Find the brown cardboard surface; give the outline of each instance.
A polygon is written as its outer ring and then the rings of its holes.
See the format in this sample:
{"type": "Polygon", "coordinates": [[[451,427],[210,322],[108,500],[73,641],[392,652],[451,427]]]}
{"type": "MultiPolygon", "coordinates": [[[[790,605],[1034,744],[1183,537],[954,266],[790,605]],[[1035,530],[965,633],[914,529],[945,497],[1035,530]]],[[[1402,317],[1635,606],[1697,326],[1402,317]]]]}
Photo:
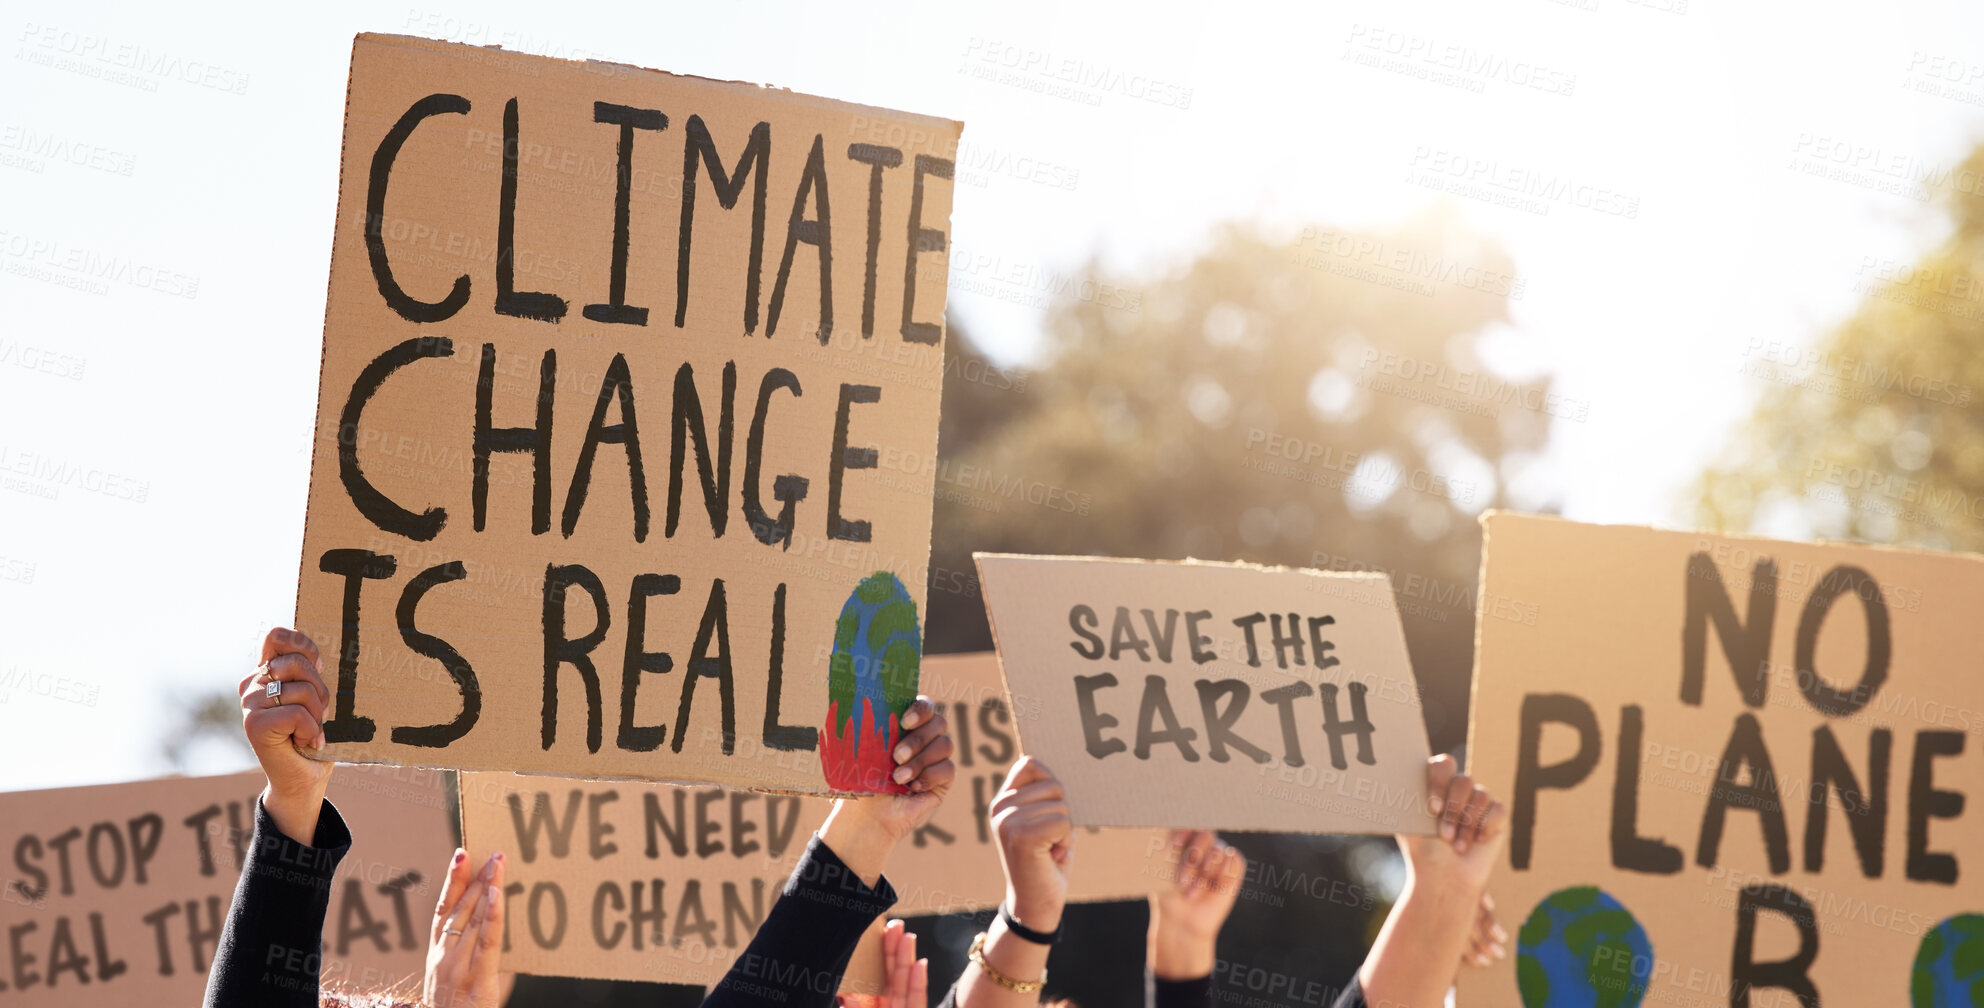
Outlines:
{"type": "MultiPolygon", "coordinates": [[[[1810,967],[1785,970],[1831,1005],[1971,1004],[1973,977],[1932,1003],[1913,992],[1913,966],[1928,934],[1952,916],[1984,912],[1974,805],[1984,785],[1984,686],[1978,678],[1984,557],[1598,526],[1508,514],[1485,517],[1486,536],[1470,737],[1471,771],[1513,808],[1510,856],[1490,884],[1500,915],[1519,947],[1491,970],[1463,970],[1459,1003],[1468,1006],[1542,1004],[1518,991],[1518,952],[1553,948],[1547,910],[1526,933],[1522,926],[1553,892],[1594,887],[1633,919],[1612,915],[1609,934],[1638,927],[1646,938],[1582,956],[1583,1001],[1560,976],[1562,1003],[1674,1005],[1794,1005],[1797,991],[1742,965],[1792,960],[1806,938],[1815,943],[1810,967]],[[1814,755],[1834,748],[1856,783],[1829,787],[1814,755]],[[1809,909],[1809,933],[1802,930],[1766,887],[1784,887],[1809,909]],[[1744,904],[1758,902],[1747,953],[1739,933],[1744,904]],[[1871,770],[1879,738],[1890,749],[1885,774],[1871,770]],[[1851,822],[1865,822],[1870,846],[1863,850],[1851,822]],[[1884,670],[1882,681],[1858,688],[1869,668],[1884,670]],[[1535,742],[1525,759],[1525,711],[1535,742]],[[1925,877],[1940,864],[1948,881],[1925,877]],[[1881,849],[1878,867],[1861,858],[1881,849]]],[[[1973,917],[1941,950],[1973,969],[1984,949],[1984,921],[1973,917]]]]}
{"type": "Polygon", "coordinates": [[[297,621],[335,661],[328,756],[343,761],[732,784],[814,792],[878,789],[861,772],[890,741],[855,742],[866,710],[885,733],[912,690],[930,536],[953,156],[960,124],[748,85],[394,36],[360,35],[354,43],[297,621]],[[852,593],[877,572],[900,585],[880,627],[852,593]],[[827,736],[830,666],[839,669],[853,720],[827,736]],[[857,622],[834,666],[843,607],[857,622]]]}
{"type": "MultiPolygon", "coordinates": [[[[510,880],[523,888],[512,898],[505,968],[516,972],[709,985],[722,976],[752,934],[832,804],[826,799],[658,784],[558,781],[508,774],[464,774],[464,828],[472,852],[508,851],[510,880]],[[626,928],[635,885],[650,908],[657,883],[666,914],[655,931],[626,928]],[[553,925],[560,903],[569,924],[555,942],[553,925]],[[596,927],[591,914],[596,900],[607,910],[596,927]],[[531,901],[537,899],[540,924],[533,930],[531,901]]],[[[897,849],[885,872],[899,896],[892,917],[991,908],[1003,898],[1003,876],[985,808],[1018,750],[995,661],[990,654],[926,658],[925,692],[942,705],[958,747],[959,779],[931,822],[897,849]]],[[[1169,877],[1163,833],[1138,830],[1090,830],[1077,835],[1070,892],[1077,902],[1139,897],[1169,877]]],[[[867,990],[851,971],[843,989],[867,990]]]]}
{"type": "Polygon", "coordinates": [[[1078,824],[1320,832],[1429,832],[1432,820],[1423,810],[1428,745],[1420,704],[1388,580],[1383,574],[1345,574],[1233,564],[976,554],[987,606],[1026,752],[1042,758],[1063,779],[1078,824]],[[1335,699],[1340,727],[1353,723],[1361,701],[1370,730],[1340,730],[1332,745],[1325,696],[1335,699]],[[1270,637],[1300,625],[1279,650],[1270,637]],[[1208,708],[1228,730],[1214,734],[1208,708]],[[1326,668],[1317,670],[1317,653],[1327,653],[1326,668]]]}
{"type": "MultiPolygon", "coordinates": [[[[925,662],[928,675],[924,690],[945,716],[955,745],[958,777],[937,815],[895,854],[890,875],[901,897],[896,916],[980,910],[996,907],[1004,895],[1004,879],[988,808],[1022,749],[1014,724],[1022,702],[1007,694],[995,653],[930,656],[925,662]]],[[[1070,900],[1083,903],[1138,898],[1170,880],[1165,832],[1139,829],[1085,829],[1076,835],[1070,879],[1070,900]]]]}
{"type": "MultiPolygon", "coordinates": [[[[239,774],[0,794],[0,842],[9,860],[0,875],[0,932],[11,939],[0,951],[0,1004],[25,1006],[93,1004],[195,1004],[201,996],[253,823],[254,800],[266,782],[258,771],[239,774]]],[[[427,926],[439,891],[435,884],[454,848],[439,772],[339,766],[329,794],[352,829],[355,844],[339,868],[324,934],[323,982],[351,989],[375,990],[410,981],[415,992],[424,966],[427,926]]],[[[272,972],[318,970],[316,947],[270,959],[272,972]]]]}

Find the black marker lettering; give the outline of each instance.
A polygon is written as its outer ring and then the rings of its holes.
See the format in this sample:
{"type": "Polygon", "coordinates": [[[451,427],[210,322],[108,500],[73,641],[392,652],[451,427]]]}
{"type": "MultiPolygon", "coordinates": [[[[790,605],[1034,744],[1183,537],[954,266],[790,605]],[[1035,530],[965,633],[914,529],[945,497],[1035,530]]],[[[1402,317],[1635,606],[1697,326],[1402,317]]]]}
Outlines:
{"type": "Polygon", "coordinates": [[[650,652],[646,650],[647,601],[650,597],[677,594],[680,588],[679,576],[644,573],[633,578],[628,605],[627,639],[623,669],[617,746],[625,751],[650,752],[658,749],[667,736],[667,725],[638,726],[634,724],[637,691],[642,674],[666,674],[673,670],[672,656],[665,652],[650,652]]]}
{"type": "Polygon", "coordinates": [[[435,506],[417,515],[405,509],[376,489],[362,474],[357,454],[364,408],[388,376],[400,368],[420,359],[449,357],[453,352],[450,339],[415,337],[384,351],[363,369],[355,381],[340,416],[338,446],[340,479],[357,510],[381,529],[417,541],[429,541],[439,533],[448,518],[444,509],[435,506]]]}
{"type": "Polygon", "coordinates": [[[514,239],[519,152],[518,101],[513,97],[506,105],[504,116],[504,139],[498,226],[496,269],[497,294],[494,307],[498,314],[550,322],[558,322],[567,310],[567,303],[556,295],[538,292],[519,292],[514,289],[515,244],[514,239]]]}
{"type": "Polygon", "coordinates": [[[402,318],[417,323],[442,321],[454,315],[466,304],[470,293],[470,277],[465,274],[457,277],[449,293],[439,302],[424,302],[409,296],[393,277],[384,241],[385,205],[391,169],[400,150],[418,124],[427,117],[442,114],[467,114],[472,106],[467,99],[458,95],[439,93],[420,99],[405,112],[382,140],[373,157],[369,174],[365,226],[365,242],[372,271],[382,298],[402,318]]]}
{"type": "Polygon", "coordinates": [[[542,748],[548,751],[555,740],[558,704],[557,673],[561,665],[570,664],[580,673],[588,701],[587,744],[589,752],[598,753],[602,738],[602,710],[601,687],[591,653],[605,638],[611,620],[604,589],[598,577],[585,566],[574,565],[547,565],[543,596],[544,670],[541,740],[542,748]],[[581,589],[590,597],[595,613],[595,627],[581,638],[567,637],[566,622],[567,595],[573,586],[581,589]]]}
{"type": "Polygon", "coordinates": [[[871,542],[872,528],[868,521],[843,518],[841,509],[843,474],[846,469],[872,469],[877,467],[878,453],[873,447],[850,447],[847,443],[851,406],[857,403],[870,404],[879,402],[882,390],[877,386],[842,383],[830,455],[828,481],[827,538],[857,542],[871,542]]]}
{"type": "Polygon", "coordinates": [[[788,225],[787,238],[769,306],[767,338],[775,334],[782,307],[789,274],[797,244],[803,242],[817,248],[819,261],[820,319],[818,337],[822,346],[830,342],[832,331],[832,296],[829,205],[822,136],[816,135],[799,183],[788,225]],[[815,202],[816,217],[810,220],[803,217],[809,197],[815,202]]]}
{"type": "MultiPolygon", "coordinates": [[[[667,117],[657,110],[641,109],[595,101],[594,122],[619,124],[614,234],[612,243],[608,303],[586,305],[582,312],[585,318],[602,323],[647,325],[648,308],[626,305],[626,275],[631,237],[630,206],[633,170],[633,136],[635,128],[658,131],[666,129],[667,117]]],[[[685,194],[685,202],[693,198],[685,194]]]]}
{"type": "Polygon", "coordinates": [[[546,533],[550,527],[551,499],[551,437],[557,366],[554,350],[546,350],[541,360],[535,425],[531,427],[494,428],[492,417],[497,352],[494,343],[484,343],[481,355],[472,445],[472,502],[475,531],[485,529],[491,453],[527,453],[533,458],[533,498],[531,528],[534,535],[546,533]]]}
{"type": "Polygon", "coordinates": [[[360,650],[360,588],[364,580],[390,578],[397,571],[394,557],[354,549],[327,550],[320,559],[320,571],[346,576],[341,613],[341,635],[333,713],[321,726],[327,742],[370,741],[377,731],[374,720],[355,714],[357,669],[360,650]]]}
{"type": "MultiPolygon", "coordinates": [[[[600,444],[624,445],[628,467],[635,542],[644,542],[648,531],[649,517],[647,490],[639,440],[635,396],[627,363],[623,354],[616,353],[608,365],[575,466],[562,518],[562,534],[568,538],[572,535],[588,493],[595,452],[600,444]],[[621,421],[611,425],[604,424],[606,410],[617,399],[621,421]]],[[[671,498],[671,520],[669,532],[673,531],[673,502],[671,498]]],[[[678,385],[678,411],[680,402],[678,385]]]]}
{"type": "Polygon", "coordinates": [[[943,230],[923,227],[922,214],[925,178],[928,174],[943,179],[953,179],[954,161],[919,153],[914,160],[906,258],[902,334],[906,342],[933,345],[939,343],[943,334],[941,323],[914,321],[917,255],[924,251],[937,252],[946,250],[946,234],[943,230]]]}
{"type": "Polygon", "coordinates": [[[427,592],[438,585],[466,579],[468,575],[462,562],[454,561],[429,568],[410,579],[403,592],[395,614],[404,643],[414,652],[440,661],[453,680],[461,696],[461,709],[451,722],[423,727],[396,726],[390,736],[395,743],[412,746],[442,748],[468,733],[479,719],[482,698],[476,672],[449,642],[416,629],[416,610],[427,592]]]}

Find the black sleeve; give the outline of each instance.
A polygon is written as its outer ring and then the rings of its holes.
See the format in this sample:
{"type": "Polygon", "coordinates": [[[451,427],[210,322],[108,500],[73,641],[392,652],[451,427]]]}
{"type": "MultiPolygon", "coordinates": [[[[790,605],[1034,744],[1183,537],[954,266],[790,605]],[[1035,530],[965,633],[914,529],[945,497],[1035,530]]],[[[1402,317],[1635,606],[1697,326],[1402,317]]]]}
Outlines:
{"type": "Polygon", "coordinates": [[[254,832],[209,974],[204,1003],[207,1008],[314,1008],[318,1005],[320,949],[335,871],[352,844],[348,828],[330,801],[324,800],[312,845],[306,846],[283,835],[257,799],[254,832]]]}
{"type": "Polygon", "coordinates": [[[896,894],[885,877],[871,890],[815,833],[782,892],[745,950],[703,1001],[704,1008],[830,1008],[835,1002],[840,980],[863,933],[896,901],[896,894]]]}
{"type": "Polygon", "coordinates": [[[1333,1004],[1333,1008],[1368,1008],[1361,986],[1361,981],[1357,975],[1353,974],[1346,987],[1333,1004]]]}
{"type": "Polygon", "coordinates": [[[1211,1008],[1214,1004],[1214,991],[1212,977],[1208,975],[1196,978],[1183,980],[1168,980],[1152,977],[1152,1008],[1211,1008]]]}

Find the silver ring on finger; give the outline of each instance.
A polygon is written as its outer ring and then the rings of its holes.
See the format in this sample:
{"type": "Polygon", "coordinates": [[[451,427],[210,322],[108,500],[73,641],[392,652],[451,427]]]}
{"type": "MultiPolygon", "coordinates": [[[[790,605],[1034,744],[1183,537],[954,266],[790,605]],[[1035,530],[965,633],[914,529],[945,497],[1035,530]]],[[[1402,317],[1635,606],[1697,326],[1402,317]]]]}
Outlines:
{"type": "Polygon", "coordinates": [[[265,685],[264,696],[271,701],[271,706],[279,706],[283,705],[282,694],[283,683],[278,680],[272,680],[265,685]]]}
{"type": "Polygon", "coordinates": [[[450,929],[444,928],[443,934],[459,937],[464,934],[464,930],[458,929],[450,929]]]}

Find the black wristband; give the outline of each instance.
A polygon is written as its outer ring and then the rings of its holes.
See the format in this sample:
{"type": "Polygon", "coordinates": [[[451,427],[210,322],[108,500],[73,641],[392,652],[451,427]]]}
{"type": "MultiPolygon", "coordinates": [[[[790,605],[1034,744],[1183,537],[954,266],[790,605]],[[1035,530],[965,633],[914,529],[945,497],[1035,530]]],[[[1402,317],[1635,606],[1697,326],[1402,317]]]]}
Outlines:
{"type": "Polygon", "coordinates": [[[1040,945],[1053,945],[1062,930],[1059,924],[1050,932],[1042,932],[1028,927],[1017,920],[1011,913],[1006,904],[1002,902],[999,907],[998,915],[1008,931],[1026,941],[1040,945]]]}

